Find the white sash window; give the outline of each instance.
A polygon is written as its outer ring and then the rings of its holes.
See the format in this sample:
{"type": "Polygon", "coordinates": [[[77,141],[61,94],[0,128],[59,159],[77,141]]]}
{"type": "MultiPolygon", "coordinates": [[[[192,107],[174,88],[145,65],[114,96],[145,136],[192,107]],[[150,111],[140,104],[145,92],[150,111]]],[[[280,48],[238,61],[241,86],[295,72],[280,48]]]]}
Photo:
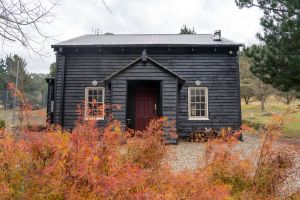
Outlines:
{"type": "Polygon", "coordinates": [[[102,120],[104,119],[104,106],[105,92],[105,88],[103,87],[89,87],[85,88],[85,119],[89,119],[102,120]]]}
{"type": "Polygon", "coordinates": [[[188,90],[188,110],[189,120],[208,120],[208,88],[206,87],[189,87],[188,90]]]}

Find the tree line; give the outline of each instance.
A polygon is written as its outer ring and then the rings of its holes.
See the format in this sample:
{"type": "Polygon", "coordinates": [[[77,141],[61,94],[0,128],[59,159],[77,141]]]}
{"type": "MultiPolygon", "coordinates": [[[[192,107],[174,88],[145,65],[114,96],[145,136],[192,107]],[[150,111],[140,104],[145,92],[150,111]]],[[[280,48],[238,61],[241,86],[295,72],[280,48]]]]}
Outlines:
{"type": "Polygon", "coordinates": [[[18,89],[23,92],[30,103],[34,106],[41,107],[46,105],[47,85],[45,78],[50,75],[39,73],[31,73],[27,71],[27,64],[25,59],[17,55],[9,55],[4,58],[0,59],[0,103],[3,107],[12,108],[13,96],[13,91],[8,91],[7,87],[8,83],[15,83],[17,76],[17,69],[19,65],[18,76],[18,89]]]}

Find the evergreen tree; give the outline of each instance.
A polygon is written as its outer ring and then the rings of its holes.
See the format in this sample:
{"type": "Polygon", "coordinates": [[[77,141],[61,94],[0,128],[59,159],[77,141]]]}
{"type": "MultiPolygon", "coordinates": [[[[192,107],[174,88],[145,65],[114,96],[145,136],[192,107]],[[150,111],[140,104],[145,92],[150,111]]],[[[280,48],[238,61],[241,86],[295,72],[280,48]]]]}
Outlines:
{"type": "Polygon", "coordinates": [[[7,81],[10,82],[14,83],[16,82],[17,72],[18,65],[19,65],[18,78],[18,89],[22,91],[24,91],[24,87],[25,81],[27,77],[26,67],[27,63],[26,63],[25,59],[24,59],[17,55],[8,55],[5,60],[7,69],[7,81]]]}
{"type": "Polygon", "coordinates": [[[186,26],[188,25],[183,25],[180,30],[180,34],[196,34],[196,31],[195,33],[194,28],[192,29],[188,27],[186,26]]]}
{"type": "MultiPolygon", "coordinates": [[[[0,73],[1,82],[0,83],[0,88],[2,81],[4,85],[4,89],[6,87],[7,83],[14,83],[16,82],[17,70],[18,64],[19,66],[18,81],[18,89],[24,93],[26,97],[29,101],[29,103],[34,105],[37,104],[41,105],[43,102],[45,98],[47,88],[47,84],[45,80],[46,76],[46,74],[40,74],[30,73],[26,71],[26,67],[27,65],[26,60],[17,55],[10,55],[6,57],[5,61],[0,61],[0,71],[5,68],[5,74],[0,73]],[[2,80],[1,76],[6,76],[6,77],[3,82],[2,80]]],[[[11,98],[9,100],[11,103],[11,98]]]]}
{"type": "Polygon", "coordinates": [[[6,60],[2,59],[0,61],[0,102],[2,105],[5,101],[6,90],[7,82],[7,71],[5,61],[6,60]]]}
{"type": "Polygon", "coordinates": [[[50,67],[50,76],[53,78],[57,77],[56,76],[56,63],[55,62],[51,64],[50,67]]]}
{"type": "Polygon", "coordinates": [[[258,7],[264,11],[264,15],[261,19],[261,24],[263,28],[263,33],[258,33],[257,36],[263,42],[263,46],[254,46],[248,51],[248,55],[252,60],[251,71],[264,82],[272,84],[275,87],[284,91],[293,90],[300,91],[300,0],[236,0],[237,5],[241,8],[248,7],[258,7]]]}

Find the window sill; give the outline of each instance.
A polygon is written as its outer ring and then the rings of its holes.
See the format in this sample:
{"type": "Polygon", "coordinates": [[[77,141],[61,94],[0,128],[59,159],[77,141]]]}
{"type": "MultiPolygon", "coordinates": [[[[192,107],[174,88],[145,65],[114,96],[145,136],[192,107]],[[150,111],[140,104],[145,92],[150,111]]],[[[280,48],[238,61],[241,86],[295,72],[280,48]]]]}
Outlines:
{"type": "Polygon", "coordinates": [[[208,118],[188,118],[188,120],[201,121],[208,121],[210,119],[208,118]]]}
{"type": "Polygon", "coordinates": [[[104,118],[85,118],[85,120],[96,120],[97,121],[104,120],[104,118]]]}

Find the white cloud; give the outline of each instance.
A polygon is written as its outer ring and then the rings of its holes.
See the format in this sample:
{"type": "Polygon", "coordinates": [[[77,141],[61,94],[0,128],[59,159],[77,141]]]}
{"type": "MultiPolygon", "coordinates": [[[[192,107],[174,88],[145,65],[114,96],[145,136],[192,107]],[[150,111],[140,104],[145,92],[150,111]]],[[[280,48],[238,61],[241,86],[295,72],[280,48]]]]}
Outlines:
{"type": "MultiPolygon", "coordinates": [[[[69,39],[84,34],[92,33],[92,28],[100,28],[104,34],[105,32],[122,33],[178,33],[181,26],[184,24],[195,28],[196,33],[212,33],[217,29],[222,29],[222,35],[230,39],[247,44],[256,43],[255,34],[261,30],[259,20],[262,14],[260,10],[253,8],[240,10],[235,4],[234,0],[135,0],[106,0],[106,3],[112,12],[112,14],[106,9],[101,0],[61,0],[59,6],[55,9],[56,17],[54,21],[49,25],[45,25],[44,31],[51,35],[55,35],[58,41],[69,39]]],[[[19,45],[15,44],[6,45],[1,52],[2,56],[9,53],[16,53],[26,58],[29,71],[39,73],[48,73],[50,63],[55,61],[54,51],[49,46],[57,42],[55,41],[46,42],[44,52],[50,53],[50,56],[42,58],[32,53],[30,53],[19,45]]]]}

